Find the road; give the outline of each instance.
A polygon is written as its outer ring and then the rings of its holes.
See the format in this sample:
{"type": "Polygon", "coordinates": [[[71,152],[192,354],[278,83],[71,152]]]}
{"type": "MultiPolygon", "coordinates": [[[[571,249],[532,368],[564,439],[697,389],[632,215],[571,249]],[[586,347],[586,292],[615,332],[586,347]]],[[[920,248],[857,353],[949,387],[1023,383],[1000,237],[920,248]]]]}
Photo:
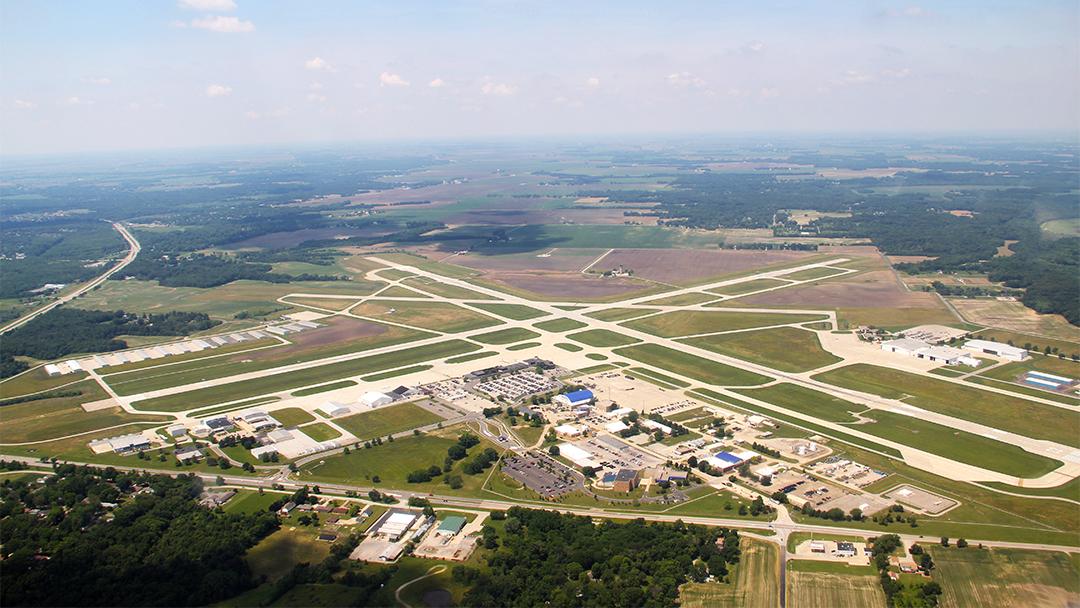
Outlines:
{"type": "Polygon", "coordinates": [[[6,333],[19,327],[59,306],[71,301],[108,280],[111,276],[121,270],[132,262],[141,250],[140,244],[128,230],[118,222],[113,222],[112,225],[128,243],[129,251],[123,259],[102,274],[72,292],[42,306],[0,328],[0,334],[6,333]]]}

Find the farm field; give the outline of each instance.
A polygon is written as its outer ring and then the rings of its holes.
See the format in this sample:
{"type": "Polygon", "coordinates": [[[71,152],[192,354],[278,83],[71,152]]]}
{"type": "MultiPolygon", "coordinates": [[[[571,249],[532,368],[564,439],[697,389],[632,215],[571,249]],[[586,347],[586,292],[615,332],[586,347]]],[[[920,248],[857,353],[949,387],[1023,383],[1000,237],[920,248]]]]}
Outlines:
{"type": "Polygon", "coordinates": [[[567,338],[573,340],[595,347],[608,347],[623,346],[639,342],[642,340],[607,330],[601,329],[594,329],[567,335],[567,338]]]}
{"type": "Polygon", "coordinates": [[[1076,560],[1063,553],[1030,551],[1011,549],[944,548],[933,546],[930,551],[936,565],[936,579],[943,587],[940,606],[944,608],[1008,608],[1026,606],[1070,606],[1080,602],[1080,574],[1076,560]]]}
{"type": "Polygon", "coordinates": [[[480,343],[501,345],[539,337],[539,333],[520,327],[514,327],[506,329],[472,336],[469,338],[480,343]]]}
{"type": "Polygon", "coordinates": [[[170,411],[182,411],[266,394],[339,379],[350,376],[372,373],[406,365],[478,350],[479,346],[459,340],[451,340],[430,345],[409,348],[396,351],[258,378],[235,382],[138,401],[132,404],[136,409],[170,411]]]}
{"type": "Polygon", "coordinates": [[[724,386],[745,386],[766,383],[772,378],[746,371],[662,346],[651,344],[643,344],[616,349],[615,354],[633,359],[642,363],[715,385],[724,386]]]}
{"type": "Polygon", "coordinates": [[[783,371],[794,372],[804,372],[841,361],[841,359],[824,350],[814,332],[790,327],[698,337],[680,340],[688,344],[783,371]]]}
{"type": "Polygon", "coordinates": [[[368,300],[350,310],[355,315],[393,322],[420,328],[451,333],[456,333],[501,324],[498,320],[488,316],[444,302],[378,300],[368,300]]]}
{"type": "MultiPolygon", "coordinates": [[[[792,561],[788,563],[787,584],[787,605],[791,608],[815,608],[827,606],[841,607],[882,608],[886,607],[886,599],[876,573],[843,573],[815,571],[818,562],[808,561],[792,561]]],[[[871,569],[865,568],[858,571],[863,572],[871,569]]]]}
{"type": "Polygon", "coordinates": [[[675,311],[638,320],[629,321],[622,324],[628,327],[663,337],[676,337],[787,324],[825,320],[826,316],[809,314],[754,313],[711,311],[675,311]]]}
{"type": "Polygon", "coordinates": [[[876,394],[886,398],[901,399],[905,402],[937,412],[1038,439],[1044,439],[1075,447],[1080,445],[1080,413],[1053,406],[1040,404],[1018,397],[1010,397],[946,381],[866,364],[854,364],[816,375],[815,379],[835,385],[876,394]]]}
{"type": "Polygon", "coordinates": [[[730,577],[731,583],[686,583],[680,589],[679,603],[682,608],[772,608],[778,604],[778,550],[773,544],[742,538],[740,544],[742,554],[739,562],[730,577]]]}
{"type": "Polygon", "coordinates": [[[334,422],[361,440],[381,437],[438,422],[443,418],[413,403],[402,403],[335,419],[334,422]]]}

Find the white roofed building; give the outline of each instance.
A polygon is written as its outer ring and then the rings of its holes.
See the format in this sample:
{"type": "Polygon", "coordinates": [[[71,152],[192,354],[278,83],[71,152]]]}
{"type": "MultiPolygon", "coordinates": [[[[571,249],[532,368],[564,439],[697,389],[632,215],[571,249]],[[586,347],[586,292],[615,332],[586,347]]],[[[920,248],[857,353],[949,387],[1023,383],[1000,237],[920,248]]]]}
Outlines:
{"type": "Polygon", "coordinates": [[[366,407],[373,408],[389,404],[393,402],[393,398],[383,393],[374,391],[370,391],[363,394],[360,398],[360,403],[366,407]]]}
{"type": "Polygon", "coordinates": [[[988,354],[1010,360],[1017,361],[1022,361],[1027,359],[1031,356],[1025,349],[990,341],[976,339],[974,340],[968,340],[963,346],[964,349],[975,352],[988,354]]]}

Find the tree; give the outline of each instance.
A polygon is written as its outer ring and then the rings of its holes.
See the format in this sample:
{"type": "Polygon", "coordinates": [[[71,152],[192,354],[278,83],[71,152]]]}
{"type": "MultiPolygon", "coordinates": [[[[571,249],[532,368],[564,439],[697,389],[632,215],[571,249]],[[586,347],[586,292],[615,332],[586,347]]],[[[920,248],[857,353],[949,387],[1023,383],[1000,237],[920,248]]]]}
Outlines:
{"type": "Polygon", "coordinates": [[[949,545],[949,538],[944,536],[942,536],[940,540],[940,544],[944,547],[948,547],[949,545]]]}
{"type": "Polygon", "coordinates": [[[560,450],[558,446],[556,445],[551,445],[548,450],[549,454],[553,457],[556,457],[560,455],[560,450]]]}
{"type": "Polygon", "coordinates": [[[967,547],[968,543],[965,538],[959,538],[956,542],[956,547],[961,549],[967,547]]]}

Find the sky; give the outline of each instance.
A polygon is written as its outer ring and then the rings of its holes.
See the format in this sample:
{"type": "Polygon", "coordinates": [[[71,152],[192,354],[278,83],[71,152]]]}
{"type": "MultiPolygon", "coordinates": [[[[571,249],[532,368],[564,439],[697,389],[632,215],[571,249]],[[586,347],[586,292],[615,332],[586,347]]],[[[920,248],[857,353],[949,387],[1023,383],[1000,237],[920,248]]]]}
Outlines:
{"type": "Polygon", "coordinates": [[[838,0],[614,2],[484,0],[438,1],[115,0],[106,2],[0,0],[0,154],[24,154],[352,141],[432,140],[546,136],[580,138],[617,135],[788,133],[954,133],[1050,132],[1076,139],[1080,123],[1080,2],[1047,0],[910,3],[838,0]]]}

